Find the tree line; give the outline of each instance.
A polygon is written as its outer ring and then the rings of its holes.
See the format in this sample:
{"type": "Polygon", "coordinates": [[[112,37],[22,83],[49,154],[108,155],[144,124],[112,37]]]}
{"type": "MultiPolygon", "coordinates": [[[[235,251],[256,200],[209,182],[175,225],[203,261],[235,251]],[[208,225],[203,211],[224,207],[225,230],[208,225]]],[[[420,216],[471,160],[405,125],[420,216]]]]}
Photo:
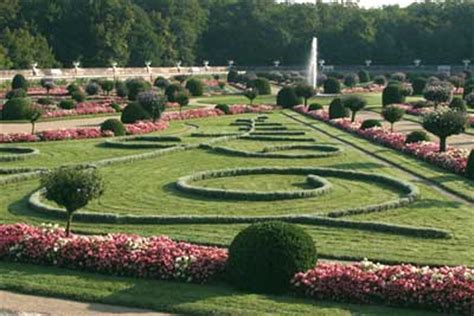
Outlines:
{"type": "Polygon", "coordinates": [[[62,66],[69,67],[78,59],[84,67],[109,66],[113,60],[120,66],[144,66],[144,61],[151,61],[153,66],[173,66],[180,59],[184,65],[201,64],[204,59],[215,65],[222,65],[233,59],[237,65],[269,65],[274,60],[280,60],[285,65],[304,65],[308,59],[311,37],[318,36],[320,46],[320,56],[331,64],[363,64],[367,58],[378,64],[411,64],[414,59],[420,59],[426,64],[460,64],[463,59],[472,59],[474,54],[474,3],[452,4],[414,4],[406,8],[388,6],[381,9],[365,9],[326,4],[301,4],[287,5],[268,0],[188,0],[184,1],[166,0],[1,0],[0,5],[0,68],[30,68],[33,61],[41,68],[62,66]]]}

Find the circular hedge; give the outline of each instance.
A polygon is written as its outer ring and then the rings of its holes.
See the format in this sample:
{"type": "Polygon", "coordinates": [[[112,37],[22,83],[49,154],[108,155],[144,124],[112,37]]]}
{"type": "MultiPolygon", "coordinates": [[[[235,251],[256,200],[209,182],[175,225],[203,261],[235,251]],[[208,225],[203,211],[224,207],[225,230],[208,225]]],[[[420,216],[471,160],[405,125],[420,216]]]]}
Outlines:
{"type": "Polygon", "coordinates": [[[235,156],[259,158],[267,158],[290,159],[319,158],[334,156],[341,154],[342,150],[338,147],[326,145],[284,145],[280,146],[272,146],[263,148],[262,151],[257,151],[255,152],[239,150],[221,146],[214,146],[209,148],[218,153],[220,153],[235,156]],[[316,151],[313,153],[281,153],[278,151],[284,151],[287,150],[301,150],[316,151]]]}
{"type": "Polygon", "coordinates": [[[105,142],[104,146],[112,148],[139,149],[166,148],[180,146],[181,138],[173,136],[133,136],[135,137],[130,137],[114,139],[110,139],[105,142]]]}
{"type": "Polygon", "coordinates": [[[22,147],[7,147],[1,146],[0,149],[0,153],[7,153],[4,155],[0,155],[0,162],[23,160],[39,154],[39,150],[34,148],[22,147]]]}
{"type": "Polygon", "coordinates": [[[303,272],[315,266],[317,259],[316,249],[312,238],[301,228],[295,225],[279,222],[265,222],[252,225],[241,231],[234,239],[229,247],[228,276],[233,284],[240,288],[261,293],[271,293],[276,294],[285,292],[289,287],[291,278],[298,272],[303,272]]]}

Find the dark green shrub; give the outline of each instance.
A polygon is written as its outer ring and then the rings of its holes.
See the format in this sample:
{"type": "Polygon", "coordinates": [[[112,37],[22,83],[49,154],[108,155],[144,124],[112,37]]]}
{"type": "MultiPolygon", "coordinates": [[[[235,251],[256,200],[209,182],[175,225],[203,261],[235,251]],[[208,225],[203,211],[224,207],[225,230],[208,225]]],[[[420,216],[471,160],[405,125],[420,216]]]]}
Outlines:
{"type": "Polygon", "coordinates": [[[315,111],[324,109],[323,105],[322,105],[318,103],[312,103],[311,105],[310,103],[308,110],[311,111],[315,111]]]}
{"type": "Polygon", "coordinates": [[[361,83],[365,83],[370,82],[371,79],[370,74],[368,71],[364,70],[360,70],[358,73],[358,76],[361,83]]]}
{"type": "Polygon", "coordinates": [[[202,96],[204,91],[204,86],[201,80],[195,78],[191,78],[186,82],[186,86],[185,87],[189,92],[192,96],[202,96]]]}
{"type": "Polygon", "coordinates": [[[342,99],[338,97],[333,100],[332,101],[329,106],[329,117],[332,121],[332,119],[344,118],[349,117],[350,113],[350,111],[346,108],[344,106],[342,102],[342,99]]]}
{"type": "MultiPolygon", "coordinates": [[[[144,92],[140,92],[137,97],[138,104],[147,112],[149,116],[154,122],[159,119],[161,115],[165,108],[165,104],[167,101],[166,96],[162,96],[153,91],[146,91],[144,92]]],[[[180,101],[177,97],[176,102],[180,101]]]]}
{"type": "Polygon", "coordinates": [[[20,120],[27,119],[28,112],[31,106],[30,101],[25,98],[14,98],[7,101],[3,107],[2,112],[2,120],[20,120]]]}
{"type": "Polygon", "coordinates": [[[66,109],[66,110],[75,108],[75,102],[72,100],[63,100],[57,105],[62,109],[66,109]]]}
{"type": "Polygon", "coordinates": [[[466,102],[462,99],[458,97],[454,97],[450,103],[449,106],[451,109],[459,111],[466,112],[467,110],[466,102]]]}
{"type": "Polygon", "coordinates": [[[16,74],[13,79],[11,85],[12,90],[18,89],[22,89],[26,91],[28,90],[29,84],[25,77],[24,76],[20,74],[16,74]]]}
{"type": "Polygon", "coordinates": [[[270,95],[271,93],[271,88],[269,80],[265,78],[257,78],[250,83],[250,86],[256,89],[257,90],[259,95],[270,95]]]}
{"type": "Polygon", "coordinates": [[[344,79],[344,85],[351,88],[356,86],[359,82],[359,78],[357,74],[353,73],[350,73],[346,75],[344,79]]]}
{"type": "Polygon", "coordinates": [[[258,95],[258,90],[255,88],[249,88],[244,91],[244,96],[250,101],[250,105],[253,105],[253,101],[258,95]]]}
{"type": "Polygon", "coordinates": [[[464,79],[463,77],[454,75],[449,77],[448,80],[454,87],[459,88],[464,86],[464,79]]]}
{"type": "Polygon", "coordinates": [[[466,99],[467,95],[468,95],[473,92],[474,92],[474,84],[467,84],[467,82],[464,88],[463,97],[463,99],[466,99]]]}
{"type": "Polygon", "coordinates": [[[390,79],[396,81],[400,82],[404,82],[406,79],[406,74],[402,72],[397,72],[393,73],[390,77],[390,79]]]}
{"type": "Polygon", "coordinates": [[[115,103],[111,103],[110,106],[112,108],[117,112],[121,112],[122,110],[119,104],[115,103]]]}
{"type": "Polygon", "coordinates": [[[390,84],[384,88],[382,95],[382,105],[384,106],[392,104],[396,104],[403,103],[405,100],[405,96],[402,90],[402,89],[401,85],[397,84],[390,84]]]}
{"type": "Polygon", "coordinates": [[[183,89],[182,85],[174,83],[175,84],[170,84],[165,90],[165,95],[166,95],[169,102],[176,102],[176,96],[179,94],[184,92],[184,87],[183,89]]]}
{"type": "Polygon", "coordinates": [[[100,127],[102,132],[107,131],[111,131],[113,132],[115,136],[122,136],[126,134],[126,131],[124,126],[122,122],[117,119],[107,119],[102,123],[100,127]]]}
{"type": "Polygon", "coordinates": [[[298,84],[295,88],[295,91],[297,96],[304,99],[304,104],[306,107],[308,99],[314,96],[315,92],[314,88],[310,85],[301,83],[302,84],[298,84]]]}
{"type": "Polygon", "coordinates": [[[350,110],[352,114],[351,119],[352,123],[353,122],[355,121],[356,113],[361,110],[365,107],[367,103],[365,99],[362,97],[358,95],[347,95],[342,98],[342,103],[344,107],[350,110]]]}
{"type": "Polygon", "coordinates": [[[215,108],[220,110],[226,114],[230,114],[230,107],[226,104],[217,104],[215,107],[215,108]]]}
{"type": "Polygon", "coordinates": [[[230,83],[236,83],[238,79],[239,74],[238,73],[236,70],[230,70],[227,75],[227,81],[230,83]]]}
{"type": "Polygon", "coordinates": [[[405,114],[405,110],[395,105],[389,105],[382,109],[382,117],[391,124],[391,130],[393,133],[394,125],[394,124],[402,119],[404,114],[405,114]]]}
{"type": "Polygon", "coordinates": [[[422,95],[424,90],[427,83],[427,79],[422,77],[418,77],[414,79],[412,83],[413,90],[413,94],[416,95],[422,95]]]}
{"type": "Polygon", "coordinates": [[[474,180],[474,149],[471,149],[470,153],[468,157],[467,166],[466,165],[465,175],[466,177],[472,180],[474,180]]]}
{"type": "Polygon", "coordinates": [[[148,113],[144,110],[142,106],[135,102],[132,102],[127,105],[122,112],[121,117],[121,121],[126,124],[131,124],[141,120],[145,120],[150,118],[148,113]]]}
{"type": "Polygon", "coordinates": [[[468,107],[470,108],[474,108],[474,92],[473,92],[469,94],[465,97],[465,101],[468,107]]]}
{"type": "Polygon", "coordinates": [[[147,91],[151,89],[151,84],[148,82],[142,79],[130,79],[125,82],[127,88],[128,94],[128,99],[131,100],[136,100],[139,93],[142,92],[147,91]]]}
{"type": "Polygon", "coordinates": [[[49,200],[56,202],[57,204],[66,208],[67,214],[66,236],[69,236],[70,230],[70,226],[74,212],[79,209],[87,205],[90,200],[97,198],[103,193],[104,189],[102,180],[96,169],[80,169],[77,167],[63,167],[52,171],[44,175],[41,180],[41,184],[46,190],[45,197],[49,200]]]}
{"type": "Polygon", "coordinates": [[[154,86],[160,89],[165,90],[167,86],[171,85],[170,84],[169,80],[161,76],[160,76],[156,78],[154,82],[154,86]]]}
{"type": "Polygon", "coordinates": [[[70,96],[71,95],[74,93],[74,92],[82,90],[81,89],[76,83],[72,83],[68,85],[67,88],[66,88],[70,96]]]}
{"type": "Polygon", "coordinates": [[[423,92],[424,97],[426,100],[434,102],[436,108],[438,104],[442,103],[449,102],[452,96],[453,87],[450,83],[444,82],[437,82],[439,83],[428,85],[426,86],[423,92]]]}
{"type": "Polygon", "coordinates": [[[283,293],[289,289],[290,280],[296,273],[305,271],[315,266],[317,259],[317,255],[314,243],[310,236],[301,228],[295,225],[279,222],[267,222],[252,225],[241,231],[234,239],[229,247],[228,274],[232,283],[239,288],[260,293],[283,293]]]}
{"type": "Polygon", "coordinates": [[[467,124],[467,115],[463,112],[455,111],[448,109],[450,110],[445,110],[435,111],[425,114],[422,125],[424,129],[433,134],[437,136],[440,140],[440,152],[446,152],[446,141],[449,136],[459,134],[463,132],[467,124]]]}
{"type": "Polygon", "coordinates": [[[50,90],[54,88],[55,86],[54,80],[50,78],[43,78],[40,80],[40,84],[45,90],[46,88],[47,94],[49,94],[50,90]]]}
{"type": "Polygon", "coordinates": [[[109,95],[112,90],[114,89],[114,85],[115,85],[114,81],[110,80],[103,80],[99,82],[99,84],[102,90],[103,91],[107,94],[105,95],[109,95]]]}
{"type": "Polygon", "coordinates": [[[87,85],[85,89],[85,90],[88,95],[94,95],[98,94],[100,88],[98,84],[94,82],[92,82],[88,84],[87,85]]]}
{"type": "Polygon", "coordinates": [[[376,127],[381,127],[382,125],[380,121],[375,119],[367,119],[362,122],[360,129],[362,129],[362,130],[371,128],[376,127]]]}
{"type": "MultiPolygon", "coordinates": [[[[187,92],[181,92],[183,93],[179,93],[176,97],[176,101],[179,105],[179,110],[181,114],[182,108],[182,107],[187,106],[189,103],[189,97],[187,92]]],[[[164,110],[164,107],[163,108],[164,110]]]]}
{"type": "Polygon", "coordinates": [[[115,90],[118,97],[124,98],[128,96],[128,90],[126,84],[122,81],[116,81],[115,84],[115,90]]]}
{"type": "Polygon", "coordinates": [[[433,106],[432,102],[431,102],[424,100],[418,100],[416,101],[410,102],[410,105],[415,109],[424,108],[433,106]]]}
{"type": "Polygon", "coordinates": [[[27,92],[23,89],[21,88],[17,88],[19,89],[9,90],[5,97],[9,100],[11,99],[18,98],[23,98],[27,97],[27,92]]]}
{"type": "Polygon", "coordinates": [[[338,79],[332,78],[331,77],[324,81],[323,87],[325,95],[326,94],[336,94],[340,93],[341,89],[341,85],[338,79]]]}
{"type": "Polygon", "coordinates": [[[86,100],[86,96],[85,93],[80,90],[76,91],[71,94],[71,98],[77,102],[80,103],[80,102],[84,102],[86,100]]]}
{"type": "Polygon", "coordinates": [[[285,108],[291,108],[296,105],[301,104],[301,98],[298,97],[296,93],[295,88],[290,86],[286,86],[281,89],[280,90],[277,95],[277,105],[281,106],[285,108]]]}
{"type": "Polygon", "coordinates": [[[173,78],[181,84],[182,84],[187,80],[188,76],[186,75],[175,75],[173,78]]]}
{"type": "Polygon", "coordinates": [[[375,77],[373,82],[378,85],[385,86],[387,84],[387,80],[384,75],[380,75],[375,77]]]}
{"type": "Polygon", "coordinates": [[[410,133],[406,136],[405,144],[420,142],[425,141],[429,141],[430,139],[429,135],[426,132],[422,131],[414,131],[410,133]]]}
{"type": "Polygon", "coordinates": [[[45,105],[50,105],[54,103],[53,99],[52,99],[48,97],[43,97],[45,98],[39,98],[37,101],[38,104],[45,105]]]}

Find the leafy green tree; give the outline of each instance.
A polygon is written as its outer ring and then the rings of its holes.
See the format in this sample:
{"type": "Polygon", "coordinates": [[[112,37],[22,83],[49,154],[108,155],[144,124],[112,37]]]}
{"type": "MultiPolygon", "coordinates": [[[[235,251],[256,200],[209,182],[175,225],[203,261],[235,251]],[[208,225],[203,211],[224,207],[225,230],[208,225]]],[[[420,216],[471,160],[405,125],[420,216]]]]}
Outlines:
{"type": "Polygon", "coordinates": [[[253,100],[258,96],[258,92],[257,89],[251,88],[245,90],[244,95],[247,99],[249,99],[251,107],[253,104],[253,100]]]}
{"type": "Polygon", "coordinates": [[[42,115],[42,109],[36,106],[30,106],[28,110],[27,109],[26,117],[29,121],[32,126],[31,133],[32,134],[36,133],[35,132],[35,123],[40,119],[42,115]]]}
{"type": "Polygon", "coordinates": [[[189,103],[189,98],[188,93],[184,92],[182,92],[178,94],[175,99],[176,99],[176,101],[179,105],[179,110],[181,116],[183,106],[187,106],[189,103]]]}
{"type": "Polygon", "coordinates": [[[295,89],[296,95],[304,99],[304,105],[307,106],[308,99],[309,99],[314,96],[315,92],[315,91],[312,86],[311,86],[307,84],[300,84],[295,87],[295,89]]]}
{"type": "Polygon", "coordinates": [[[365,107],[367,103],[365,99],[363,97],[356,95],[349,95],[343,98],[342,97],[342,102],[343,106],[351,111],[351,121],[354,123],[357,112],[361,110],[365,107]]]}
{"type": "Polygon", "coordinates": [[[462,133],[464,131],[467,124],[467,117],[466,113],[449,109],[447,110],[443,109],[443,110],[434,111],[429,113],[424,116],[422,126],[429,132],[439,137],[440,143],[439,148],[440,152],[446,152],[446,142],[448,137],[454,135],[462,133]]]}
{"type": "Polygon", "coordinates": [[[388,105],[382,109],[382,117],[391,124],[391,132],[395,131],[394,130],[394,124],[402,119],[404,114],[405,114],[405,110],[395,105],[388,105]]]}

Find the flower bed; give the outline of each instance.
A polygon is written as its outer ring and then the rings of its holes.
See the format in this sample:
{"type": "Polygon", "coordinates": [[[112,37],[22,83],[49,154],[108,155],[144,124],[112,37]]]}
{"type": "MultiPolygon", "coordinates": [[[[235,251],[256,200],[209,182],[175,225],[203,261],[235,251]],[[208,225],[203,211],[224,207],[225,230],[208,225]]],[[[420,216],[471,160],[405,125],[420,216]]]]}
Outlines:
{"type": "Polygon", "coordinates": [[[420,268],[410,265],[402,265],[388,266],[376,264],[366,261],[359,263],[347,265],[336,263],[319,263],[315,268],[303,273],[298,273],[291,282],[295,290],[303,295],[318,299],[327,299],[339,301],[362,303],[382,303],[387,305],[426,308],[447,312],[471,315],[474,310],[474,270],[464,267],[420,268]]]}
{"type": "Polygon", "coordinates": [[[104,236],[89,236],[73,235],[65,238],[64,230],[51,227],[35,227],[22,224],[13,225],[0,225],[0,257],[15,261],[51,265],[61,267],[91,271],[109,274],[172,280],[180,280],[188,282],[204,282],[222,272],[224,269],[227,258],[227,250],[221,248],[200,246],[181,242],[176,242],[165,236],[145,237],[126,234],[111,234],[104,236]]]}
{"type": "Polygon", "coordinates": [[[77,104],[76,108],[67,110],[65,109],[56,109],[43,112],[43,117],[47,118],[58,117],[72,116],[85,115],[97,114],[106,113],[114,113],[117,111],[110,106],[112,102],[108,101],[104,101],[100,102],[84,102],[77,104]]]}
{"type": "Polygon", "coordinates": [[[325,110],[309,111],[303,106],[295,106],[294,110],[298,112],[309,116],[313,118],[327,122],[332,125],[344,130],[348,131],[380,144],[409,154],[416,157],[434,164],[440,167],[459,174],[464,174],[467,164],[467,159],[469,154],[469,150],[450,147],[448,147],[446,152],[439,152],[439,144],[432,142],[421,142],[405,144],[406,136],[400,133],[390,131],[389,129],[381,127],[375,127],[367,129],[360,129],[361,122],[357,121],[353,123],[347,118],[330,120],[328,114],[325,110]]]}

